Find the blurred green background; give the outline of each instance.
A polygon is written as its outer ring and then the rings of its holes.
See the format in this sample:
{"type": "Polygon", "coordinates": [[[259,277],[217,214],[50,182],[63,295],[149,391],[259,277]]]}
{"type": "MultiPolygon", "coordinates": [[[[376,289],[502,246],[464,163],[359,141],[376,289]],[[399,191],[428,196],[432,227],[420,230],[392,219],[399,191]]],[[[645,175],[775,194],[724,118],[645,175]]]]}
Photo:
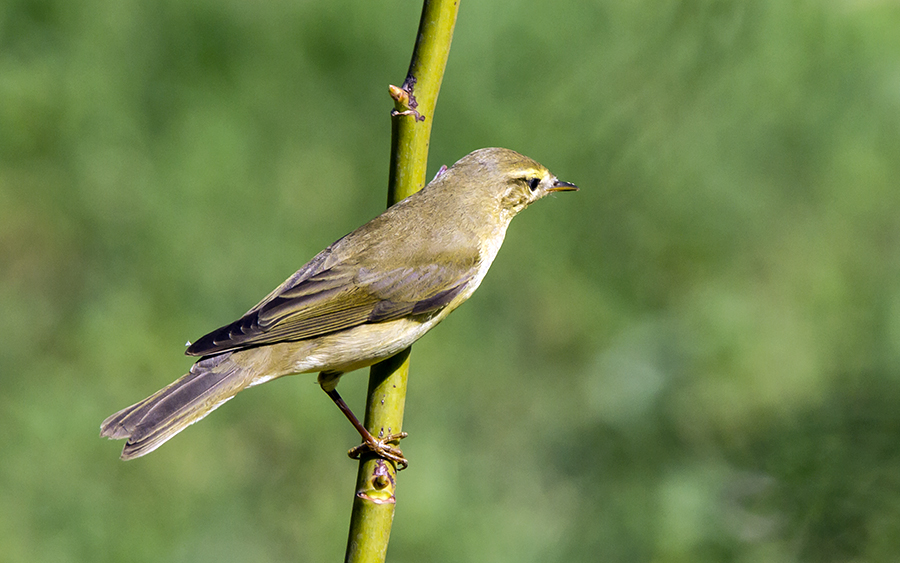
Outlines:
{"type": "MultiPolygon", "coordinates": [[[[463,1],[433,130],[429,174],[480,146],[506,146],[531,156],[583,190],[543,201],[516,219],[491,273],[473,299],[414,348],[403,448],[413,465],[401,475],[390,561],[838,562],[897,561],[900,541],[900,5],[889,1],[694,0],[550,3],[530,0],[513,3],[463,1]]],[[[9,562],[336,561],[343,557],[357,465],[344,454],[359,438],[308,375],[282,379],[241,395],[148,457],[126,463],[117,460],[122,444],[98,439],[100,420],[166,385],[189,368],[182,344],[236,318],[323,247],[383,210],[390,132],[387,85],[404,81],[421,8],[415,2],[8,0],[0,4],[0,431],[0,560],[9,562]]],[[[340,390],[361,410],[367,372],[345,376],[340,390]]]]}

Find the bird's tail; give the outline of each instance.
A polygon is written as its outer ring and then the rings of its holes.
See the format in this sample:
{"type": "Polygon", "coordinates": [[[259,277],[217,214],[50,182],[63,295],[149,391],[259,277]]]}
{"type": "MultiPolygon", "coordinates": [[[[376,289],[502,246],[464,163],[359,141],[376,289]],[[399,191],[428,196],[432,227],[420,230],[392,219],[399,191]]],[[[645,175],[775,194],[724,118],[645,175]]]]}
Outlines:
{"type": "Polygon", "coordinates": [[[154,450],[188,426],[200,420],[250,384],[251,377],[231,359],[231,352],[204,358],[193,365],[189,373],[147,398],[108,417],[101,425],[101,436],[116,439],[128,438],[121,456],[124,460],[142,456],[154,450]]]}

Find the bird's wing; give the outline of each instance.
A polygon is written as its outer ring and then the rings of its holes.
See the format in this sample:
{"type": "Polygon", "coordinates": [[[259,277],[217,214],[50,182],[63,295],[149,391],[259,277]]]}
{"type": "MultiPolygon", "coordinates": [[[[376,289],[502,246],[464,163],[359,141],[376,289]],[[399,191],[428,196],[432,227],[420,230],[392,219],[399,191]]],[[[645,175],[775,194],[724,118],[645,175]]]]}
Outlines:
{"type": "Polygon", "coordinates": [[[188,348],[187,355],[203,356],[260,345],[307,339],[347,329],[367,323],[385,322],[411,315],[425,315],[442,309],[462,291],[477,272],[479,258],[476,251],[466,256],[457,255],[424,261],[415,267],[366,269],[353,262],[340,262],[329,265],[330,260],[313,260],[240,319],[204,336],[188,348]]]}

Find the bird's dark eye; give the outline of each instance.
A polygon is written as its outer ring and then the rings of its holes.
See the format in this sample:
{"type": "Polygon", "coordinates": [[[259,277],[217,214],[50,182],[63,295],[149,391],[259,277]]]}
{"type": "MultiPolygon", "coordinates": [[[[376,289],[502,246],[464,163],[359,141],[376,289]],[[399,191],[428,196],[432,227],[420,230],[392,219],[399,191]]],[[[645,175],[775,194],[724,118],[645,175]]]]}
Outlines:
{"type": "Polygon", "coordinates": [[[540,179],[536,177],[529,179],[528,184],[529,188],[532,192],[535,191],[540,183],[540,179]]]}

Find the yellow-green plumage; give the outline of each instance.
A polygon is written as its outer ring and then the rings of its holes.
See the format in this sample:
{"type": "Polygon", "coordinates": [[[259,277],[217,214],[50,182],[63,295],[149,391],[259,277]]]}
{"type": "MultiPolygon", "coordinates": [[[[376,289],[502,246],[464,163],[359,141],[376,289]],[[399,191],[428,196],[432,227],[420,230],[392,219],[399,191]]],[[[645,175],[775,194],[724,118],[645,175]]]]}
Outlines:
{"type": "Polygon", "coordinates": [[[188,348],[187,354],[201,357],[188,374],[148,398],[109,417],[102,423],[100,435],[115,439],[128,438],[122,459],[145,455],[243,389],[284,375],[321,371],[320,383],[326,391],[333,391],[342,373],[365,367],[405,349],[468,298],[480,284],[501,245],[510,220],[526,206],[549,193],[576,189],[573,185],[561,182],[539,163],[508,149],[488,148],[467,155],[422,189],[322,251],[237,321],[207,334],[188,348]]]}

